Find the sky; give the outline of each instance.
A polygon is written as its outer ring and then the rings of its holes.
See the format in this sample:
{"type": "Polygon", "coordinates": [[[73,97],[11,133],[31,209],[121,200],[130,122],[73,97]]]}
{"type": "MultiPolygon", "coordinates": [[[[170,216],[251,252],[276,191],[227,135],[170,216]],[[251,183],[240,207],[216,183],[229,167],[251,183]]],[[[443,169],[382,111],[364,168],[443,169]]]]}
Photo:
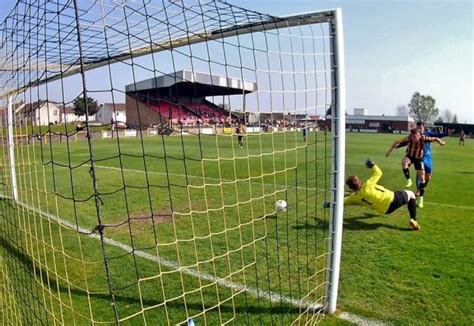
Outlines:
{"type": "MultiPolygon", "coordinates": [[[[353,108],[366,108],[369,114],[395,115],[397,106],[407,105],[415,92],[434,97],[442,118],[444,110],[448,110],[457,115],[459,123],[474,123],[473,83],[474,67],[474,47],[473,2],[469,0],[296,0],[229,0],[230,3],[264,13],[280,16],[338,8],[342,9],[345,45],[346,91],[346,112],[353,114],[353,108]]],[[[2,21],[14,6],[15,0],[3,0],[0,9],[0,17],[2,21]]]]}
{"type": "Polygon", "coordinates": [[[474,123],[473,81],[474,71],[473,59],[474,47],[473,2],[469,0],[464,1],[432,0],[388,0],[314,1],[292,0],[253,1],[243,0],[238,3],[243,6],[252,6],[255,10],[277,15],[282,15],[337,8],[342,8],[345,46],[346,88],[347,112],[353,114],[353,108],[366,108],[369,114],[395,115],[397,106],[408,104],[414,92],[434,96],[441,115],[446,108],[458,116],[458,122],[474,123]]]}

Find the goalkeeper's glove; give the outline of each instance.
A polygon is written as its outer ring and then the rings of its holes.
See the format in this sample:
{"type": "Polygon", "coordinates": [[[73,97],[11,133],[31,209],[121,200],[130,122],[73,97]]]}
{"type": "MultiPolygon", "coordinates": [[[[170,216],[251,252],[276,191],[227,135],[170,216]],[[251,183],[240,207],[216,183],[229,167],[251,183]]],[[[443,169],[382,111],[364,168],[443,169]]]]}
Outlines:
{"type": "Polygon", "coordinates": [[[374,162],[373,162],[369,159],[368,158],[365,162],[365,166],[366,164],[367,168],[371,168],[375,165],[374,162]]]}

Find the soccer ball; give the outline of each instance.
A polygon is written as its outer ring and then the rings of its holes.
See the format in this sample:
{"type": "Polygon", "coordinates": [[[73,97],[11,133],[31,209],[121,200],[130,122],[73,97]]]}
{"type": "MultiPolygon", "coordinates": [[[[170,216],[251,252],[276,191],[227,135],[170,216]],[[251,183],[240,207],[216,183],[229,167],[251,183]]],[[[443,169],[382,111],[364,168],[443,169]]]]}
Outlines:
{"type": "Polygon", "coordinates": [[[275,208],[277,212],[283,212],[287,210],[287,202],[284,200],[277,200],[275,203],[275,208]]]}

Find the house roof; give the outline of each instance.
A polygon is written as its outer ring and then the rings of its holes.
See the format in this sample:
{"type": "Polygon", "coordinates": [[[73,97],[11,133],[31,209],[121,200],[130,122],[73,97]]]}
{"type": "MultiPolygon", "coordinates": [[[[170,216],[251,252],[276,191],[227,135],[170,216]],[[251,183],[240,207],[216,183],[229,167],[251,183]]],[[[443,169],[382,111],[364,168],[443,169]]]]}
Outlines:
{"type": "Polygon", "coordinates": [[[24,103],[20,103],[18,106],[15,107],[17,108],[16,110],[14,105],[14,110],[15,114],[21,114],[28,115],[35,111],[36,110],[41,108],[44,104],[48,103],[48,102],[44,100],[41,100],[36,102],[30,103],[26,103],[23,107],[22,104],[24,103]]]}

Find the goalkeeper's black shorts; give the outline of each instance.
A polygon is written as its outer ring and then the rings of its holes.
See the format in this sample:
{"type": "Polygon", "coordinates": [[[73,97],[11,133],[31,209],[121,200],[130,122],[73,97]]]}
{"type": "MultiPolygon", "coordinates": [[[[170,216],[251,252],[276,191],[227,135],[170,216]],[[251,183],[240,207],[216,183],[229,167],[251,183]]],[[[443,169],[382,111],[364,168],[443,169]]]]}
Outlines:
{"type": "Polygon", "coordinates": [[[406,191],[395,191],[394,193],[394,197],[386,213],[384,214],[389,214],[391,213],[400,207],[404,205],[408,202],[408,195],[406,191]]]}

